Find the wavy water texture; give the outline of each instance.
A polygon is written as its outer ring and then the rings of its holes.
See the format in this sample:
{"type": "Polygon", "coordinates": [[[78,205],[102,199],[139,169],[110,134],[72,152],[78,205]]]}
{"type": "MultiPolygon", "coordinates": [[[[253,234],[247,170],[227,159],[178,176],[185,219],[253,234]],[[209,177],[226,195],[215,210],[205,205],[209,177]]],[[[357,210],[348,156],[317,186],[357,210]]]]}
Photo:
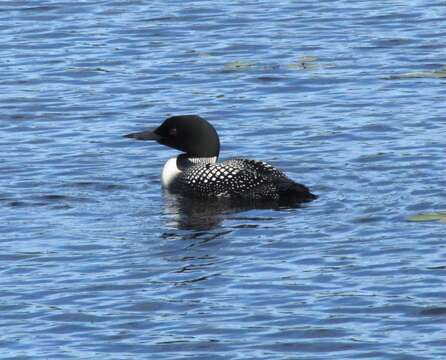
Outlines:
{"type": "Polygon", "coordinates": [[[425,214],[444,214],[445,204],[445,44],[446,22],[442,1],[259,1],[255,2],[165,1],[0,1],[0,111],[0,264],[1,357],[5,359],[393,359],[444,359],[446,355],[445,324],[445,223],[428,220],[425,214]],[[182,201],[160,191],[159,173],[164,162],[176,152],[158,145],[128,141],[121,135],[158,125],[165,117],[175,114],[199,114],[214,124],[222,138],[222,158],[243,156],[271,162],[320,196],[315,202],[295,208],[225,208],[182,201]]]}

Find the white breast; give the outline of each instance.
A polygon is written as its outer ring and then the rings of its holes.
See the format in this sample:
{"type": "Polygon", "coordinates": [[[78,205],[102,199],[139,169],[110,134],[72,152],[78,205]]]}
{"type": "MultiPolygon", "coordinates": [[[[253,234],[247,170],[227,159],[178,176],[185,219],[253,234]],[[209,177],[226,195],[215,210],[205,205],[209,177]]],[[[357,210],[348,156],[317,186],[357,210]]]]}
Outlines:
{"type": "Polygon", "coordinates": [[[165,188],[169,188],[176,176],[177,177],[181,172],[182,171],[178,169],[177,164],[177,157],[176,157],[169,159],[165,164],[162,171],[161,178],[162,183],[165,188]]]}

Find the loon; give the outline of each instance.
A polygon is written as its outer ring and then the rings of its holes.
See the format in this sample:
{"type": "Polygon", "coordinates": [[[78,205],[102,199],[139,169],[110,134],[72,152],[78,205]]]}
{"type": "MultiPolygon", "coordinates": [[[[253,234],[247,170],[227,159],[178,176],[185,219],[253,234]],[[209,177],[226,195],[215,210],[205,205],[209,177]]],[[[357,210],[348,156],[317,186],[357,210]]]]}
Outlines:
{"type": "Polygon", "coordinates": [[[238,200],[249,200],[291,202],[308,202],[317,198],[306,186],[295,182],[289,178],[281,171],[266,162],[241,158],[238,158],[217,162],[220,150],[219,138],[215,129],[209,122],[197,115],[181,115],[167,118],[160,126],[155,129],[124,135],[125,137],[140,140],[153,140],[159,143],[184,152],[178,156],[169,159],[164,166],[161,176],[163,186],[172,193],[176,193],[188,197],[206,199],[226,198],[238,200]]]}

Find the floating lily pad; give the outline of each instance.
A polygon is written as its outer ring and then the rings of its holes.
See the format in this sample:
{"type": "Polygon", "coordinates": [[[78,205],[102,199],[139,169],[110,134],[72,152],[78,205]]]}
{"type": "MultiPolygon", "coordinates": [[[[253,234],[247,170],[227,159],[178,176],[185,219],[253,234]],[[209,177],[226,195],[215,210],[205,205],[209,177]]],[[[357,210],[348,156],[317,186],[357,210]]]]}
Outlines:
{"type": "Polygon", "coordinates": [[[197,55],[201,57],[208,57],[213,56],[207,52],[196,52],[196,56],[197,55]]]}
{"type": "Polygon", "coordinates": [[[415,215],[408,218],[409,221],[417,222],[428,221],[439,221],[443,223],[446,223],[446,212],[433,212],[431,213],[424,213],[415,215]]]}
{"type": "Polygon", "coordinates": [[[320,59],[316,56],[304,56],[300,58],[300,62],[314,62],[320,59]]]}
{"type": "Polygon", "coordinates": [[[441,69],[432,71],[427,71],[411,72],[385,77],[385,79],[390,80],[408,79],[413,78],[446,78],[446,66],[443,66],[441,69]]]}
{"type": "Polygon", "coordinates": [[[239,60],[240,61],[235,61],[227,63],[224,65],[224,69],[228,71],[232,71],[245,70],[255,66],[255,62],[239,60]]]}
{"type": "Polygon", "coordinates": [[[245,71],[255,69],[255,70],[271,72],[280,70],[284,68],[295,70],[309,70],[336,66],[332,64],[324,64],[322,65],[318,63],[319,58],[316,56],[303,56],[295,62],[290,64],[281,64],[277,63],[265,64],[260,64],[256,62],[247,60],[240,60],[229,62],[224,65],[224,71],[245,71]]]}
{"type": "Polygon", "coordinates": [[[296,63],[289,64],[288,67],[290,69],[314,69],[318,67],[318,66],[315,62],[320,59],[319,58],[315,56],[304,56],[299,59],[298,59],[296,63]]]}

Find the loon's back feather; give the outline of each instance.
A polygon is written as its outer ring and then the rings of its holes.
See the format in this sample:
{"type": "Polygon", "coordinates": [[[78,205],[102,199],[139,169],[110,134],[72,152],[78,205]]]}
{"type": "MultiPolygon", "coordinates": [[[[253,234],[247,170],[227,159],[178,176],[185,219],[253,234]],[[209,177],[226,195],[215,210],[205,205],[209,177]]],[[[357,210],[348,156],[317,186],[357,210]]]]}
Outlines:
{"type": "Polygon", "coordinates": [[[172,186],[171,190],[186,195],[204,198],[229,197],[233,198],[244,199],[279,200],[286,197],[290,200],[310,201],[315,198],[306,187],[291,180],[282,172],[266,162],[247,159],[233,159],[213,164],[198,164],[185,169],[177,178],[172,186]]]}

